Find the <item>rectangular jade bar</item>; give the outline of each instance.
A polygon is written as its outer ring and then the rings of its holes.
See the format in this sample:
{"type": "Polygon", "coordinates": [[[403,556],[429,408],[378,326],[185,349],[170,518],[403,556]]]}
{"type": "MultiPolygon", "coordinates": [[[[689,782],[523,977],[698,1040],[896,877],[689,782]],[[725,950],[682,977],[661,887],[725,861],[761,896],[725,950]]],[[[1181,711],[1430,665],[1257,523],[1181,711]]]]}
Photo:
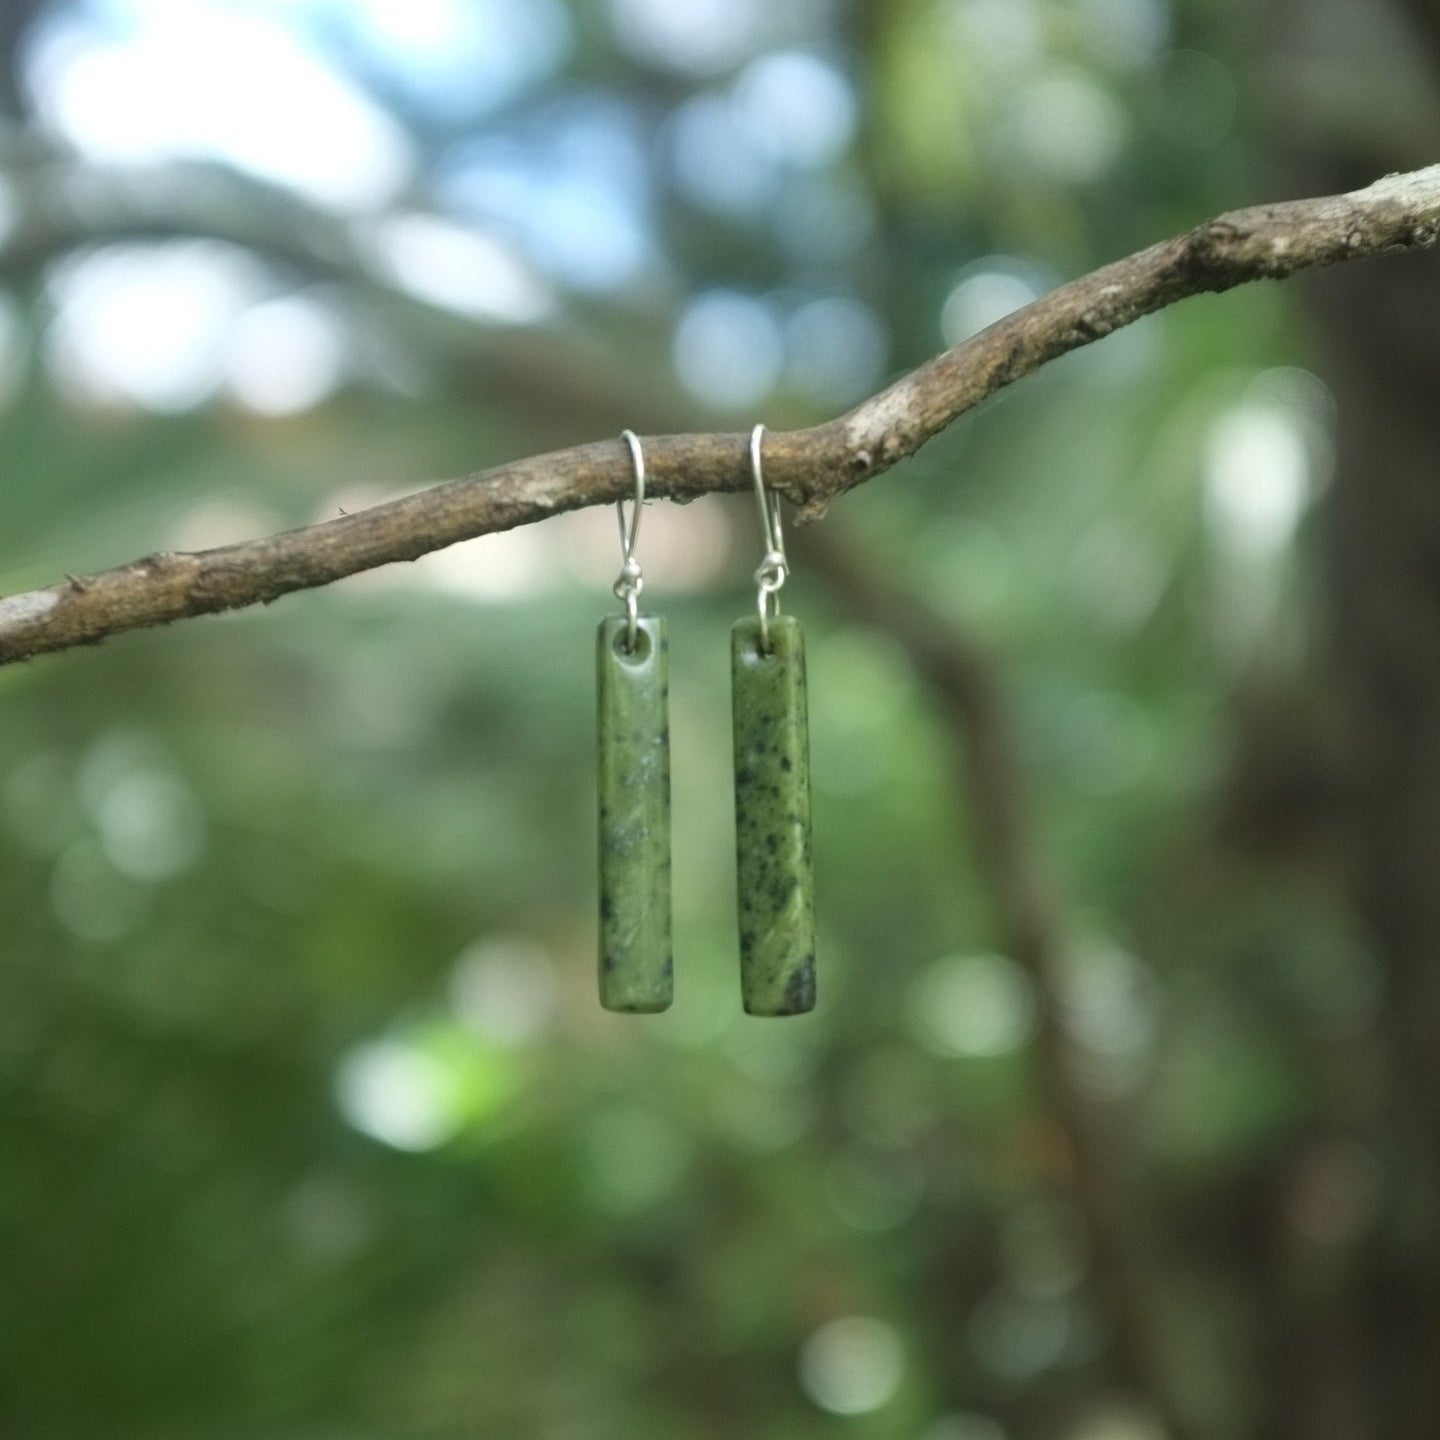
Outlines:
{"type": "Polygon", "coordinates": [[[739,620],[732,628],[732,682],[738,891],[742,992],[745,1011],[757,1015],[789,1015],[810,1011],[815,1005],[815,939],[805,658],[801,625],[791,616],[776,616],[768,620],[768,648],[762,650],[759,616],[739,620]]]}
{"type": "Polygon", "coordinates": [[[628,1012],[660,1012],[670,1007],[674,995],[671,926],[670,786],[668,703],[668,645],[663,618],[639,616],[634,651],[627,649],[627,619],[612,615],[601,622],[597,639],[600,944],[599,982],[601,1003],[607,1009],[628,1012]]]}

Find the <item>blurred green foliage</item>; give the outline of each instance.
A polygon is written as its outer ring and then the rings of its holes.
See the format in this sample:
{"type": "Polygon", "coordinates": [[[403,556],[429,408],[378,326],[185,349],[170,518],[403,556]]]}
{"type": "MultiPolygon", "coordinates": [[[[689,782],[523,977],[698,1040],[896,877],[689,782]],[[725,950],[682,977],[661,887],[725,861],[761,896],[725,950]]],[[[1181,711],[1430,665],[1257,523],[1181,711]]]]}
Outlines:
{"type": "MultiPolygon", "coordinates": [[[[1269,1179],[1327,1123],[1364,1118],[1375,1089],[1375,964],[1324,884],[1228,845],[1223,808],[1235,694],[1307,663],[1309,504],[1325,483],[1333,417],[1287,291],[1249,289],[1170,310],[1050,367],[835,508],[826,525],[995,653],[1071,939],[1054,1002],[1078,1055],[1072,1083],[1115,1133],[1156,1313],[1169,1314],[1174,1398],[1139,1393],[1115,1363],[1116,1317],[1036,1047],[1042,996],[1003,948],[951,727],[902,647],[800,563],[785,602],[809,627],[822,1003],[814,1016],[769,1024],[740,1015],[735,956],[726,626],[749,608],[757,539],[744,497],[646,515],[647,596],[672,624],[677,1005],[660,1018],[605,1015],[595,1003],[591,638],[619,560],[609,515],[572,516],[280,602],[0,673],[0,1430],[17,1437],[678,1437],[1147,1440],[1176,1405],[1215,1436],[1248,1435],[1265,1381],[1249,1348],[1262,1321],[1224,1197],[1269,1179]]],[[[1041,289],[1261,193],[1244,19],[1235,6],[1111,0],[836,3],[417,7],[538,39],[488,101],[430,56],[363,41],[374,6],[206,4],[286,27],[411,138],[414,173],[375,213],[340,213],[302,192],[313,230],[268,229],[253,207],[274,181],[183,161],[109,170],[56,128],[54,34],[141,34],[164,7],[61,3],[39,10],[10,61],[30,99],[4,141],[19,212],[86,182],[130,200],[56,212],[48,248],[10,263],[0,573],[6,593],[166,547],[196,547],[308,521],[426,481],[623,428],[782,426],[822,418],[1041,289]],[[346,359],[324,394],[276,415],[220,383],[179,405],[97,393],[62,347],[66,265],[122,243],[165,248],[180,236],[243,247],[262,278],[247,304],[299,296],[338,326],[346,359]],[[432,212],[504,246],[556,299],[536,323],[490,324],[367,262],[364,239],[387,215],[432,212]],[[52,147],[39,189],[22,143],[52,147]]],[[[1325,1265],[1366,1224],[1374,1178],[1361,1152],[1315,1149],[1288,1243],[1325,1265]]]]}

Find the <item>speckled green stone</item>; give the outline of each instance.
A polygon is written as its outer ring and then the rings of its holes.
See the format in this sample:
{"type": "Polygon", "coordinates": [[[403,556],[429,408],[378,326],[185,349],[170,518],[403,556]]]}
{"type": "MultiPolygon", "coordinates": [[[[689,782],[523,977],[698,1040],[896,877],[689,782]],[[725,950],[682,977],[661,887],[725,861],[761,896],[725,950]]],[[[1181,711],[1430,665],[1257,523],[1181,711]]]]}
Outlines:
{"type": "Polygon", "coordinates": [[[626,650],[627,622],[622,615],[603,619],[597,634],[600,944],[600,1001],[607,1010],[654,1013],[669,1008],[674,994],[671,923],[670,786],[668,706],[668,645],[663,618],[639,617],[634,653],[626,650]]]}
{"type": "Polygon", "coordinates": [[[737,866],[742,992],[745,1011],[757,1015],[789,1015],[810,1011],[815,1005],[815,941],[805,658],[802,627],[793,616],[776,616],[768,621],[769,648],[761,652],[759,616],[739,620],[732,629],[732,691],[736,802],[737,866]]]}

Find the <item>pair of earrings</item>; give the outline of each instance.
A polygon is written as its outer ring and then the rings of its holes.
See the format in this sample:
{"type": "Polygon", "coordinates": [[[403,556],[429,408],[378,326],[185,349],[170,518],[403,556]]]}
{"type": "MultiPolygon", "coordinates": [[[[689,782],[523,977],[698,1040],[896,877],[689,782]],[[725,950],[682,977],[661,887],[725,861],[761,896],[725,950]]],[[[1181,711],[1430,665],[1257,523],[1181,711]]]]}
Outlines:
{"type": "MultiPolygon", "coordinates": [[[[742,1002],[750,1015],[789,1015],[810,1011],[815,1003],[814,934],[806,680],[803,634],[797,619],[780,613],[779,594],[788,574],[778,499],[764,484],[761,450],[765,426],[756,425],[750,439],[750,462],[767,549],[756,574],[757,612],[734,623],[731,638],[737,873],[742,1002]]],[[[664,619],[638,612],[644,580],[635,554],[644,497],[645,465],[639,438],[625,430],[636,482],[629,524],[622,502],[617,503],[623,563],[613,591],[626,610],[601,621],[597,637],[600,941],[600,998],[604,1008],[629,1012],[661,1012],[672,1003],[668,646],[664,619]]]]}

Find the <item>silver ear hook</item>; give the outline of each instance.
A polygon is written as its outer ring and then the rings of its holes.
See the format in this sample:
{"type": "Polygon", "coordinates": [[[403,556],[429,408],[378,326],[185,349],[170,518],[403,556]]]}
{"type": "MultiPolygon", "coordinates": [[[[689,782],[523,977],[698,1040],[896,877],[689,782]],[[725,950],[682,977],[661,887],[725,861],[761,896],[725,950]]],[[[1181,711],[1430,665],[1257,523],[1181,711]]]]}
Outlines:
{"type": "Polygon", "coordinates": [[[630,450],[635,480],[635,488],[631,518],[627,524],[623,500],[616,501],[623,560],[621,570],[612,591],[625,605],[627,621],[627,650],[633,652],[636,645],[638,614],[638,601],[644,587],[641,567],[635,555],[643,508],[645,484],[645,464],[640,439],[628,429],[621,433],[630,450]]]}
{"type": "Polygon", "coordinates": [[[754,577],[757,587],[757,606],[760,625],[761,651],[769,649],[768,621],[771,615],[780,615],[779,592],[788,577],[788,562],[785,551],[779,497],[767,489],[763,479],[762,448],[765,425],[757,424],[752,431],[750,441],[750,458],[766,551],[754,577]]]}

